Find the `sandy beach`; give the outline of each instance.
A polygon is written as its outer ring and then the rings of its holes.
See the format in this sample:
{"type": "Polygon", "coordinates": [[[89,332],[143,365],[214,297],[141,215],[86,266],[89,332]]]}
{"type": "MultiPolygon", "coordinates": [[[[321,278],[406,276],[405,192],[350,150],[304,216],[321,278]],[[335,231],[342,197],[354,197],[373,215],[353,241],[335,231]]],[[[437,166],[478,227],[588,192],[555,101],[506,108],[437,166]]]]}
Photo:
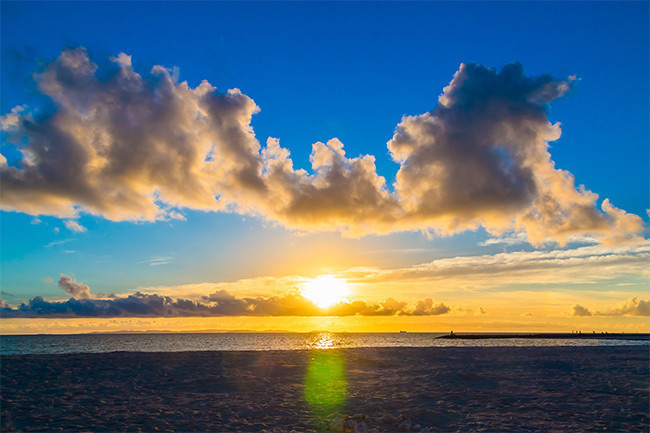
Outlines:
{"type": "Polygon", "coordinates": [[[238,431],[425,431],[446,432],[488,431],[492,432],[649,431],[649,346],[621,347],[398,348],[372,348],[307,351],[139,353],[118,352],[99,354],[45,355],[8,355],[1,358],[1,431],[169,431],[192,432],[238,431]]]}

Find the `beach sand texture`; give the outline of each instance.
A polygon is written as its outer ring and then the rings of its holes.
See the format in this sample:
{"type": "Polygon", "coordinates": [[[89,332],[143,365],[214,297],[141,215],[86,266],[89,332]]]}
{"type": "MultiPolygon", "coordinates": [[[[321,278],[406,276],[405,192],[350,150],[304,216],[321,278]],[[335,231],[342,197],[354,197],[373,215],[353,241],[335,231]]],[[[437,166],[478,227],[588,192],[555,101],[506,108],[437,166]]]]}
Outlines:
{"type": "Polygon", "coordinates": [[[173,431],[192,432],[249,431],[417,431],[427,428],[435,432],[470,431],[506,432],[511,431],[565,432],[574,431],[649,431],[649,346],[612,347],[370,348],[332,350],[253,352],[114,353],[58,355],[9,355],[1,358],[1,431],[173,431]]]}

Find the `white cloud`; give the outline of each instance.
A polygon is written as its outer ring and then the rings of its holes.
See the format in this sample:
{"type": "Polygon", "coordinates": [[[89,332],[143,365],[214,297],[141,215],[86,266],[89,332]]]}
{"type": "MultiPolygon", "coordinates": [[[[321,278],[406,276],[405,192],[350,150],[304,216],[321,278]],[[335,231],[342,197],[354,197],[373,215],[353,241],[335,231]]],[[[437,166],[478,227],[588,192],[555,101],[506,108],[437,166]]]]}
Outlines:
{"type": "Polygon", "coordinates": [[[382,270],[374,269],[352,269],[344,274],[350,281],[361,283],[421,281],[429,281],[454,286],[471,285],[475,287],[492,287],[513,284],[588,283],[612,279],[623,276],[650,277],[646,264],[650,261],[650,240],[642,243],[612,247],[598,245],[567,249],[528,252],[524,251],[501,253],[493,255],[469,256],[440,259],[431,262],[404,268],[382,270]]]}
{"type": "Polygon", "coordinates": [[[529,242],[528,238],[525,232],[520,232],[518,233],[514,233],[498,237],[491,237],[483,241],[478,244],[480,246],[498,245],[500,244],[507,245],[511,245],[524,244],[529,242]]]}
{"type": "Polygon", "coordinates": [[[172,262],[172,257],[170,256],[161,256],[157,257],[152,257],[146,260],[139,262],[141,264],[147,264],[151,266],[159,266],[168,264],[172,262]]]}
{"type": "Polygon", "coordinates": [[[17,106],[12,108],[11,112],[0,117],[0,130],[4,131],[8,131],[18,128],[21,117],[20,113],[24,111],[25,106],[17,106]]]}
{"type": "Polygon", "coordinates": [[[71,231],[79,233],[87,232],[87,228],[78,223],[77,221],[73,220],[65,220],[64,223],[65,227],[71,231]]]}
{"type": "Polygon", "coordinates": [[[445,235],[483,227],[496,237],[513,231],[536,245],[554,241],[564,245],[573,238],[587,236],[609,245],[638,241],[644,226],[640,218],[613,206],[607,198],[597,210],[597,195],[582,186],[576,187],[573,174],[556,168],[547,144],[561,136],[560,126],[547,121],[546,104],[568,92],[573,79],[557,80],[548,75],[528,77],[518,63],[507,65],[499,72],[474,64],[463,64],[440,96],[438,106],[427,114],[403,117],[387,147],[391,156],[401,167],[391,188],[377,172],[373,155],[348,156],[338,138],[312,144],[311,171],[295,168],[289,152],[272,137],[261,147],[251,126],[251,118],[260,108],[237,88],[221,94],[205,80],[195,88],[177,81],[178,73],[156,65],[144,77],[134,71],[130,56],[121,53],[113,59],[115,71],[108,79],[96,78],[97,67],[83,48],[65,50],[37,76],[38,89],[52,100],[58,109],[52,116],[39,120],[19,106],[2,118],[8,142],[23,154],[19,166],[0,165],[2,209],[74,219],[81,211],[116,221],[182,219],[181,208],[259,215],[290,228],[304,231],[339,230],[350,235],[416,230],[445,235]]]}

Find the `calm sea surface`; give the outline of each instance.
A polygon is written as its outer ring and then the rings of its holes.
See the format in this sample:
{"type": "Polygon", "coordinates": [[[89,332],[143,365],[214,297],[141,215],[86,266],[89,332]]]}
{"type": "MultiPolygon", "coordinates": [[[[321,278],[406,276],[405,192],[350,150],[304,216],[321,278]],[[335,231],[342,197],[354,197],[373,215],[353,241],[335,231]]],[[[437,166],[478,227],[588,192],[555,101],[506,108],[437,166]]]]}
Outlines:
{"type": "Polygon", "coordinates": [[[114,334],[48,335],[0,336],[0,354],[48,354],[71,353],[95,353],[121,351],[146,352],[217,351],[253,350],[257,351],[346,348],[365,347],[442,347],[549,346],[601,346],[624,345],[650,345],[648,340],[607,339],[591,338],[587,339],[567,338],[509,338],[505,339],[495,338],[465,340],[461,339],[444,339],[436,338],[446,334],[424,333],[234,333],[114,334]]]}

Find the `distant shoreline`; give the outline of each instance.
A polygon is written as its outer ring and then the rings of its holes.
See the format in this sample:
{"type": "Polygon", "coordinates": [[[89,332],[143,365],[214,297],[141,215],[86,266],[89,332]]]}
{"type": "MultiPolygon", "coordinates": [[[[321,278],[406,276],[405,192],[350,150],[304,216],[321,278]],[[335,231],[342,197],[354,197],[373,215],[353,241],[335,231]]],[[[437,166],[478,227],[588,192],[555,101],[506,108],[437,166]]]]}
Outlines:
{"type": "Polygon", "coordinates": [[[317,330],[302,332],[283,330],[262,330],[258,331],[244,330],[201,330],[183,331],[161,330],[121,330],[117,331],[98,331],[82,333],[44,333],[24,334],[0,333],[0,337],[47,336],[104,335],[152,335],[175,334],[316,334],[320,333],[343,334],[425,334],[438,335],[434,338],[449,339],[511,339],[515,338],[526,339],[598,339],[631,340],[650,341],[650,333],[560,333],[528,332],[464,332],[451,334],[446,332],[395,331],[391,332],[356,332],[317,330]]]}
{"type": "Polygon", "coordinates": [[[525,334],[495,333],[459,333],[461,334],[451,333],[436,338],[443,339],[465,339],[469,340],[482,339],[568,339],[596,339],[621,340],[650,341],[650,334],[644,333],[554,333],[529,333],[525,334]]]}

